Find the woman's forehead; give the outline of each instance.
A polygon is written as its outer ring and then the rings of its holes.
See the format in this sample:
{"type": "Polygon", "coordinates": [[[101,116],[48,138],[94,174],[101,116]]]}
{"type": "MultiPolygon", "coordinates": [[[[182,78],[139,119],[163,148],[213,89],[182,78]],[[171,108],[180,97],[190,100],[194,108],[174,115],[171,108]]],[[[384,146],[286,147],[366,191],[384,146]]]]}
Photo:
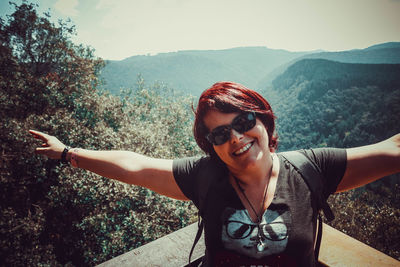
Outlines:
{"type": "Polygon", "coordinates": [[[215,128],[222,125],[229,125],[232,121],[239,113],[237,112],[228,113],[224,113],[218,110],[213,109],[208,111],[205,115],[203,120],[205,125],[208,129],[210,131],[215,128]]]}

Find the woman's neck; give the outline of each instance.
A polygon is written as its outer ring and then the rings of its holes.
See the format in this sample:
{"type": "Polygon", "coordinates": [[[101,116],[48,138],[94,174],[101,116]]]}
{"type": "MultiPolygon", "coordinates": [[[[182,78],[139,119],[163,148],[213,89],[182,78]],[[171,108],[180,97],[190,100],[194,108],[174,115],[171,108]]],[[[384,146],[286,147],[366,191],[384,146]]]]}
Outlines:
{"type": "Polygon", "coordinates": [[[229,168],[230,173],[232,177],[230,178],[236,177],[242,185],[246,187],[249,186],[256,186],[261,185],[265,183],[265,178],[270,175],[272,176],[273,172],[272,168],[275,156],[275,154],[271,153],[265,158],[259,161],[253,166],[251,166],[246,169],[239,169],[229,168]]]}

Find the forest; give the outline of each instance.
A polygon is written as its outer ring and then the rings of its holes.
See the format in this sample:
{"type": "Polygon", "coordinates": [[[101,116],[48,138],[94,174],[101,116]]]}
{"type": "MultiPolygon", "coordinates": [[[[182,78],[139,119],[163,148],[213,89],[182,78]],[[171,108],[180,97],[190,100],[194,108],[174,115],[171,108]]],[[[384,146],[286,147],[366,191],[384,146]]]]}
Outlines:
{"type": "MultiPolygon", "coordinates": [[[[118,149],[133,151],[154,157],[173,158],[202,154],[194,141],[192,130],[194,97],[178,92],[162,83],[147,83],[140,75],[132,86],[113,94],[102,89],[104,82],[100,74],[106,62],[94,56],[93,48],[75,44],[70,39],[75,33],[75,27],[69,22],[52,23],[48,13],[38,15],[37,6],[25,2],[14,6],[15,11],[8,17],[0,19],[0,142],[0,266],[39,266],[44,265],[91,266],[101,263],[196,221],[196,211],[192,203],[172,200],[137,186],[130,186],[35,155],[34,150],[39,144],[28,135],[28,129],[36,129],[56,136],[69,146],[100,150],[118,149]]],[[[400,93],[398,71],[400,66],[387,64],[362,66],[313,59],[298,62],[276,79],[272,86],[263,92],[277,112],[281,150],[327,146],[345,147],[379,141],[399,131],[400,93]]],[[[400,203],[398,177],[392,177],[378,184],[332,196],[330,200],[336,216],[332,226],[400,260],[400,203]]]]}
{"type": "Polygon", "coordinates": [[[400,131],[400,126],[398,122],[400,117],[400,64],[356,64],[335,62],[322,59],[303,59],[290,66],[287,71],[275,79],[272,87],[264,91],[264,95],[270,96],[271,103],[277,114],[281,134],[280,149],[285,150],[298,149],[306,147],[326,146],[343,147],[351,147],[380,141],[393,135],[400,131]]]}

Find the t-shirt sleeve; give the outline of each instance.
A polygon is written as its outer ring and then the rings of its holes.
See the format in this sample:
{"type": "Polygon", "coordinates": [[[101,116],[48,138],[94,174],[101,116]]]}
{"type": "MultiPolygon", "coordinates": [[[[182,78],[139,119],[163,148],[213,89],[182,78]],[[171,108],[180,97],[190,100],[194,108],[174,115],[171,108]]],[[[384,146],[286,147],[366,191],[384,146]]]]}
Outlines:
{"type": "Polygon", "coordinates": [[[188,158],[177,159],[173,160],[173,174],[176,182],[181,190],[185,196],[194,202],[197,207],[198,200],[198,190],[196,190],[197,180],[202,159],[201,157],[190,157],[188,158]]]}
{"type": "Polygon", "coordinates": [[[328,198],[330,194],[336,192],[338,186],[342,179],[346,169],[347,163],[347,154],[345,149],[337,148],[316,148],[318,149],[303,150],[302,152],[313,162],[322,174],[323,178],[324,194],[325,198],[328,198]]]}

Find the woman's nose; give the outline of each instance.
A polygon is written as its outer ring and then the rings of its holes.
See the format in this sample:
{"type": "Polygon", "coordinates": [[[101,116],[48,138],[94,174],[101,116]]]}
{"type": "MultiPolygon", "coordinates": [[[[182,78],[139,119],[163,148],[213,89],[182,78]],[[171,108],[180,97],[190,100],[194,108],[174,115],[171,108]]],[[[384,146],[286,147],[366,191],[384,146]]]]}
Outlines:
{"type": "Polygon", "coordinates": [[[237,130],[231,129],[231,142],[235,143],[236,142],[240,141],[241,138],[243,138],[243,134],[236,131],[237,130]]]}

